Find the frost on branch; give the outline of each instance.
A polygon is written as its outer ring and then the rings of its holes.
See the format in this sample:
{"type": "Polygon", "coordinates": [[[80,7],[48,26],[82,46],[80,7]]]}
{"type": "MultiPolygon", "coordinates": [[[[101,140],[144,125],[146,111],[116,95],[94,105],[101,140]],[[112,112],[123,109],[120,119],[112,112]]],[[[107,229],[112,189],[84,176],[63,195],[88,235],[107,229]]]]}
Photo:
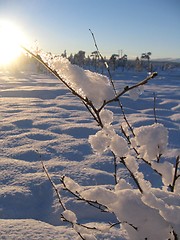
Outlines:
{"type": "Polygon", "coordinates": [[[150,207],[143,203],[141,199],[141,194],[137,190],[125,189],[124,190],[116,191],[118,201],[114,202],[108,206],[110,210],[114,212],[118,219],[118,220],[122,222],[122,227],[128,232],[129,238],[134,240],[145,239],[167,239],[167,236],[170,236],[170,226],[159,213],[159,211],[150,207]]]}
{"type": "Polygon", "coordinates": [[[141,94],[142,94],[144,90],[144,86],[141,86],[134,88],[129,91],[129,94],[130,98],[134,100],[134,101],[138,99],[141,94]]]}
{"type": "Polygon", "coordinates": [[[174,169],[172,164],[166,161],[167,162],[161,163],[152,162],[152,165],[153,169],[157,170],[157,172],[159,172],[162,176],[162,181],[164,185],[165,186],[167,187],[172,184],[173,180],[174,169]]]}
{"type": "Polygon", "coordinates": [[[72,192],[79,192],[80,193],[83,189],[84,188],[80,186],[80,185],[70,178],[66,176],[64,177],[63,178],[63,182],[67,189],[68,189],[72,192]]]}
{"type": "MultiPolygon", "coordinates": [[[[130,240],[146,239],[150,240],[161,239],[167,239],[174,240],[176,235],[179,234],[179,212],[178,195],[176,191],[172,193],[168,193],[168,186],[172,186],[176,190],[175,184],[177,175],[172,164],[165,162],[159,162],[160,157],[164,152],[167,146],[168,140],[168,132],[162,124],[154,124],[150,126],[144,126],[136,129],[132,129],[125,115],[124,118],[126,127],[122,123],[122,136],[117,134],[112,124],[113,120],[113,114],[111,111],[104,109],[105,105],[114,100],[115,94],[109,79],[105,76],[85,70],[75,65],[72,65],[67,59],[60,56],[55,56],[51,54],[40,54],[42,59],[50,68],[52,73],[60,79],[71,92],[80,98],[101,128],[96,134],[89,137],[89,142],[96,153],[101,154],[107,151],[112,151],[114,155],[114,167],[115,184],[114,188],[98,186],[81,187],[78,183],[67,177],[62,178],[63,189],[71,193],[75,198],[87,203],[91,206],[99,210],[105,209],[107,213],[114,214],[120,225],[121,229],[125,229],[130,240]],[[144,179],[144,174],[139,169],[140,162],[139,157],[143,158],[148,165],[159,174],[165,187],[161,190],[152,188],[151,183],[144,179]],[[117,179],[118,168],[123,165],[128,171],[136,186],[130,185],[123,179],[117,179]]],[[[64,204],[62,218],[70,223],[82,239],[96,239],[93,235],[88,232],[95,229],[78,223],[76,215],[73,211],[69,210],[68,211],[64,204]]],[[[138,84],[124,90],[115,97],[119,97],[128,91],[131,98],[136,100],[142,92],[144,88],[140,85],[147,83],[148,78],[138,84]]],[[[120,107],[123,113],[123,107],[120,107]]]]}
{"type": "Polygon", "coordinates": [[[140,153],[140,157],[141,157],[149,161],[154,160],[155,160],[164,153],[168,143],[168,132],[166,128],[161,124],[157,123],[154,124],[150,126],[144,126],[137,128],[134,130],[135,136],[135,141],[138,147],[138,152],[140,153]]]}
{"type": "Polygon", "coordinates": [[[110,150],[116,155],[119,157],[123,157],[127,154],[129,147],[128,149],[128,145],[125,139],[117,134],[116,134],[114,129],[112,125],[111,124],[113,120],[113,114],[111,111],[103,109],[100,113],[101,120],[103,124],[104,127],[94,135],[89,136],[89,142],[91,145],[91,146],[96,153],[101,154],[106,151],[109,150],[110,150]]]}
{"type": "Polygon", "coordinates": [[[50,68],[56,71],[73,90],[82,96],[82,97],[87,98],[92,102],[95,107],[100,107],[106,99],[106,101],[112,99],[115,95],[112,87],[109,80],[106,76],[87,70],[83,70],[83,69],[76,65],[71,64],[69,60],[61,56],[54,56],[51,54],[41,54],[43,61],[47,63],[50,68]]]}
{"type": "Polygon", "coordinates": [[[89,144],[90,142],[92,149],[93,147],[93,150],[99,154],[101,154],[107,150],[110,143],[110,139],[106,134],[104,130],[101,130],[99,131],[94,135],[89,136],[89,144]]]}
{"type": "Polygon", "coordinates": [[[113,112],[109,110],[105,109],[103,109],[100,113],[100,117],[103,124],[104,125],[110,125],[113,121],[113,112]]]}
{"type": "Polygon", "coordinates": [[[178,236],[180,236],[180,230],[179,226],[180,220],[180,206],[179,208],[180,203],[179,194],[172,193],[158,189],[152,189],[152,191],[150,192],[145,193],[142,198],[142,201],[148,206],[159,211],[160,216],[162,216],[165,221],[172,227],[178,236]]]}
{"type": "Polygon", "coordinates": [[[117,134],[110,128],[105,128],[99,131],[94,135],[89,136],[89,142],[94,151],[98,154],[102,154],[104,152],[108,150],[110,150],[116,155],[119,157],[123,157],[127,154],[128,150],[128,145],[125,139],[117,134]],[[111,129],[113,131],[111,133],[108,131],[111,129]]]}
{"type": "Polygon", "coordinates": [[[123,157],[127,154],[128,150],[128,146],[127,143],[124,138],[116,134],[116,135],[113,136],[111,140],[110,147],[111,151],[116,155],[119,157],[123,157]]]}
{"type": "Polygon", "coordinates": [[[71,223],[76,223],[77,219],[77,218],[74,212],[73,212],[69,210],[65,210],[62,214],[63,218],[67,221],[71,223]]]}

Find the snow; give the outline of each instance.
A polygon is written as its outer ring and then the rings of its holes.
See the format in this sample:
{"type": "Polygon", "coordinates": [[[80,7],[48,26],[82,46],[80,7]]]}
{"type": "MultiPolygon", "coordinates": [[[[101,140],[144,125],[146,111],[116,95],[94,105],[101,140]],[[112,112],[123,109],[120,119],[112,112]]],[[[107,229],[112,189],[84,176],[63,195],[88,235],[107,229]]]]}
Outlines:
{"type": "Polygon", "coordinates": [[[105,100],[108,100],[114,97],[114,92],[111,86],[111,84],[108,78],[104,75],[99,74],[88,70],[84,70],[78,66],[76,65],[71,64],[69,60],[65,58],[60,56],[57,57],[47,54],[43,55],[42,54],[44,62],[47,62],[50,67],[54,70],[56,70],[59,75],[62,76],[63,80],[67,83],[68,83],[70,87],[84,98],[88,98],[89,100],[93,102],[94,106],[99,107],[102,105],[105,100]]]}
{"type": "Polygon", "coordinates": [[[69,210],[66,210],[63,212],[62,213],[63,218],[70,222],[75,223],[77,222],[77,218],[75,214],[73,214],[75,213],[69,210]]]}
{"type": "Polygon", "coordinates": [[[112,138],[110,145],[110,149],[119,157],[124,157],[128,151],[128,147],[127,143],[124,138],[118,135],[114,135],[112,138]]]}
{"type": "Polygon", "coordinates": [[[168,143],[168,132],[166,128],[161,124],[157,123],[154,124],[149,126],[143,126],[135,129],[135,140],[137,144],[137,146],[141,146],[138,149],[139,152],[141,157],[145,158],[147,160],[154,160],[158,158],[158,156],[162,155],[163,154],[168,143]]]}
{"type": "MultiPolygon", "coordinates": [[[[142,198],[139,192],[133,190],[131,179],[128,172],[121,166],[117,174],[122,178],[114,188],[114,170],[113,159],[107,150],[112,149],[120,158],[129,152],[127,144],[119,133],[120,125],[124,126],[124,120],[116,102],[100,113],[105,128],[100,128],[79,100],[74,96],[56,79],[50,75],[27,71],[14,73],[3,70],[0,73],[0,142],[1,148],[0,169],[1,173],[0,188],[0,239],[6,240],[47,239],[79,239],[78,235],[70,226],[61,221],[61,213],[72,223],[80,222],[91,224],[98,219],[98,229],[104,229],[103,233],[96,231],[83,230],[84,237],[91,239],[106,239],[140,239],[138,234],[132,226],[128,225],[127,221],[140,230],[141,236],[149,237],[148,239],[164,239],[170,232],[168,220],[179,235],[179,225],[177,224],[179,216],[179,188],[174,194],[161,190],[162,184],[157,175],[151,175],[150,170],[146,169],[143,163],[141,168],[145,169],[144,175],[136,176],[143,181],[144,177],[151,181],[152,186],[161,188],[155,188],[142,198]],[[62,190],[60,177],[67,175],[64,179],[67,187],[74,192],[80,192],[81,196],[107,205],[109,210],[115,213],[119,220],[123,222],[121,231],[118,226],[109,230],[108,222],[115,222],[114,216],[95,210],[74,199],[69,193],[63,193],[62,197],[68,209],[64,211],[59,204],[55,193],[42,168],[40,160],[44,161],[49,173],[59,190],[62,190]],[[125,231],[128,230],[129,238],[125,231]]],[[[172,72],[160,72],[158,77],[144,87],[144,91],[135,102],[128,94],[120,98],[129,121],[136,130],[135,145],[143,145],[143,149],[139,149],[142,155],[149,161],[153,159],[153,167],[164,175],[163,181],[166,188],[172,179],[172,167],[179,152],[180,142],[179,129],[180,125],[179,116],[179,72],[175,70],[172,72]],[[156,93],[157,99],[156,111],[158,124],[154,124],[153,101],[154,92],[156,93]],[[160,166],[154,161],[161,152],[170,162],[164,163],[160,161],[160,166]]],[[[83,72],[79,67],[70,66],[66,61],[60,73],[67,77],[67,66],[68,68],[68,80],[71,84],[82,96],[87,96],[99,108],[105,99],[110,99],[113,95],[107,77],[87,71],[83,72]],[[101,93],[97,90],[101,88],[101,93]]],[[[125,86],[134,84],[146,77],[146,72],[139,73],[132,71],[117,71],[112,74],[117,89],[121,89],[125,86]]],[[[140,164],[133,161],[133,156],[127,156],[126,162],[132,172],[137,173],[140,164]]]]}

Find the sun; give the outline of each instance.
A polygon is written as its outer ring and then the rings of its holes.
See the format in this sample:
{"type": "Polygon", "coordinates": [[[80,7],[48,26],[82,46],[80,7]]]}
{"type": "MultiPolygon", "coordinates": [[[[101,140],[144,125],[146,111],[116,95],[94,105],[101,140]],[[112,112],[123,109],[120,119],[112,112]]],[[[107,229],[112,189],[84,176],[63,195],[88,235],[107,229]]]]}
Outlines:
{"type": "Polygon", "coordinates": [[[0,65],[6,65],[11,63],[15,60],[20,56],[22,52],[21,45],[24,44],[25,40],[25,37],[23,33],[18,26],[14,25],[13,23],[8,21],[4,21],[0,20],[0,65]]]}

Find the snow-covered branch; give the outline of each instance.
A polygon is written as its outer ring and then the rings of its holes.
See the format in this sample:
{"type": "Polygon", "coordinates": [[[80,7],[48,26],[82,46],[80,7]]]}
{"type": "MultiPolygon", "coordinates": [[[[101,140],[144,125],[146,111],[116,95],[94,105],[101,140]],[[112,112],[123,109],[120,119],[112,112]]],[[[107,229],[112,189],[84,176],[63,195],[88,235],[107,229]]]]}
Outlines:
{"type": "MultiPolygon", "coordinates": [[[[154,72],[143,80],[131,86],[127,86],[121,91],[117,93],[112,79],[97,73],[92,72],[71,64],[68,59],[50,54],[41,53],[39,56],[24,48],[24,50],[30,54],[65,85],[72,93],[80,99],[100,128],[95,134],[89,136],[88,140],[95,154],[102,155],[110,152],[113,154],[114,174],[115,183],[111,189],[104,186],[96,186],[83,187],[69,177],[64,176],[60,178],[63,190],[67,191],[77,200],[88,204],[98,211],[114,214],[120,227],[127,232],[129,239],[137,240],[142,239],[167,239],[174,240],[179,238],[179,217],[180,209],[178,204],[179,194],[176,190],[179,177],[179,156],[177,157],[175,166],[162,158],[168,146],[168,131],[163,124],[157,123],[157,119],[155,111],[155,97],[154,100],[154,107],[155,123],[147,126],[141,126],[137,128],[133,128],[129,122],[119,98],[126,93],[138,88],[146,84],[158,74],[154,72]],[[162,186],[157,188],[153,187],[151,181],[145,178],[144,174],[140,167],[142,162],[149,166],[154,174],[157,172],[162,181],[162,186]],[[126,125],[128,129],[124,128],[123,123],[119,124],[119,128],[113,124],[114,118],[114,113],[105,107],[113,102],[118,102],[126,125]],[[120,166],[123,166],[130,175],[134,183],[128,184],[119,174],[120,166]]],[[[95,239],[95,237],[89,238],[83,229],[90,231],[99,231],[98,228],[80,224],[75,213],[71,210],[67,209],[57,188],[50,176],[43,162],[42,163],[43,168],[55,192],[63,211],[61,215],[63,220],[71,224],[81,239],[95,239]]],[[[95,38],[91,31],[97,51],[100,54],[95,38]]],[[[111,224],[110,228],[117,224],[111,224]]]]}

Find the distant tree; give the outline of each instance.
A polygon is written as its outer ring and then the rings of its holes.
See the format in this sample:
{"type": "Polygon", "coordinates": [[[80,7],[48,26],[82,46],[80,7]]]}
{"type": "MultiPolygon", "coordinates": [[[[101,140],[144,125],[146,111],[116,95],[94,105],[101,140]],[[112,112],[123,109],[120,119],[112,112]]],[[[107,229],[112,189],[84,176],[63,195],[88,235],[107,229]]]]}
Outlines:
{"type": "Polygon", "coordinates": [[[116,68],[116,64],[119,57],[119,55],[117,54],[112,54],[109,60],[109,62],[113,69],[114,71],[116,68]]]}
{"type": "Polygon", "coordinates": [[[74,55],[74,63],[79,66],[83,67],[85,62],[85,51],[80,50],[77,54],[74,55]]]}
{"type": "Polygon", "coordinates": [[[69,60],[73,65],[74,61],[74,58],[72,52],[68,58],[69,60]]]}
{"type": "Polygon", "coordinates": [[[141,62],[138,56],[135,60],[135,70],[139,72],[140,70],[141,72],[142,68],[141,62]]]}
{"type": "Polygon", "coordinates": [[[123,72],[125,68],[127,63],[127,55],[125,53],[121,59],[122,63],[122,70],[123,72]]]}
{"type": "Polygon", "coordinates": [[[67,54],[66,50],[63,51],[65,52],[61,54],[61,56],[67,58],[67,54]]]}
{"type": "Polygon", "coordinates": [[[98,64],[99,58],[99,56],[98,51],[94,51],[91,53],[91,57],[94,59],[92,59],[94,67],[95,67],[95,71],[97,71],[98,64]]]}
{"type": "Polygon", "coordinates": [[[147,68],[149,71],[151,67],[150,64],[150,56],[153,54],[150,52],[146,52],[148,53],[142,53],[141,58],[141,60],[145,60],[143,59],[147,60],[147,66],[148,64],[147,68]]]}

